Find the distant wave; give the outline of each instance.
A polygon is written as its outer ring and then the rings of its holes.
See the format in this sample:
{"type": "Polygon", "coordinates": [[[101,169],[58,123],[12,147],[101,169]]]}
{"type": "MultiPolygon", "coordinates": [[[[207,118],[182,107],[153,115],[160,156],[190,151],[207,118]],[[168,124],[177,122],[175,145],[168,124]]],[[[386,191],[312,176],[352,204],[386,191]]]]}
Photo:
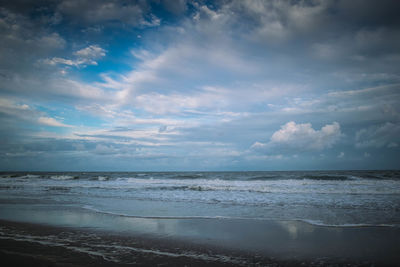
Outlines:
{"type": "Polygon", "coordinates": [[[32,179],[41,177],[40,175],[32,174],[3,174],[2,176],[1,174],[1,178],[8,178],[25,179],[32,179]]]}
{"type": "Polygon", "coordinates": [[[105,181],[109,180],[109,177],[105,176],[98,176],[97,179],[99,181],[105,181]]]}
{"type": "MultiPolygon", "coordinates": [[[[49,180],[38,180],[24,179],[14,183],[11,181],[0,181],[0,186],[6,187],[23,186],[30,188],[63,187],[76,190],[77,191],[91,189],[99,189],[101,194],[106,194],[105,190],[109,191],[120,190],[122,195],[129,191],[134,192],[161,191],[204,192],[243,192],[269,194],[333,194],[364,195],[368,194],[373,195],[400,195],[400,180],[371,180],[367,179],[331,180],[296,179],[272,180],[237,180],[233,181],[214,179],[158,179],[136,178],[119,178],[112,180],[107,176],[98,176],[88,180],[78,179],[78,176],[66,175],[52,175],[49,180]]],[[[16,178],[9,178],[13,180],[16,178]]]]}
{"type": "Polygon", "coordinates": [[[76,172],[54,173],[51,172],[33,173],[22,172],[18,173],[0,173],[0,178],[31,179],[40,179],[69,180],[76,179],[85,180],[112,181],[119,180],[140,179],[153,180],[151,179],[166,180],[212,180],[235,181],[263,181],[286,180],[304,180],[327,181],[341,181],[364,180],[400,180],[400,171],[297,171],[291,172],[192,172],[151,172],[147,173],[125,172],[104,172],[92,173],[76,172]]]}
{"type": "Polygon", "coordinates": [[[323,174],[319,175],[307,174],[306,175],[290,176],[280,175],[276,175],[260,176],[250,177],[245,180],[254,181],[259,181],[278,180],[308,180],[335,181],[342,181],[351,180],[362,179],[351,175],[331,175],[323,174]]]}
{"type": "Polygon", "coordinates": [[[204,178],[204,175],[200,173],[189,174],[183,173],[182,174],[172,175],[172,177],[170,178],[177,179],[193,179],[204,178]]]}
{"type": "Polygon", "coordinates": [[[341,181],[350,180],[354,180],[355,178],[354,176],[338,175],[304,175],[299,178],[313,180],[324,180],[341,181]]]}
{"type": "Polygon", "coordinates": [[[287,179],[289,178],[281,175],[262,175],[260,176],[253,176],[246,179],[244,180],[253,181],[259,181],[274,180],[287,179]]]}
{"type": "Polygon", "coordinates": [[[68,192],[72,189],[71,188],[62,186],[50,186],[45,188],[47,189],[45,190],[50,191],[56,191],[66,193],[64,192],[68,192]]]}
{"type": "Polygon", "coordinates": [[[79,179],[79,176],[63,175],[54,175],[50,176],[50,179],[57,180],[72,180],[79,179]]]}

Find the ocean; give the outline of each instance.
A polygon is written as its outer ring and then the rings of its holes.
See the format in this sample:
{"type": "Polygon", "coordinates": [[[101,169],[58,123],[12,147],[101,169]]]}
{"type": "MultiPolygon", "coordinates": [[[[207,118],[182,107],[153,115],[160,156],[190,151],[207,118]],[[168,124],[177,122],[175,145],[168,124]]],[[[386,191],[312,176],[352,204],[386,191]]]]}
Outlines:
{"type": "Polygon", "coordinates": [[[0,198],[4,200],[31,199],[31,204],[68,205],[101,213],[121,216],[151,218],[242,218],[258,220],[297,220],[317,225],[338,226],[377,226],[398,227],[400,223],[400,171],[295,171],[291,172],[110,172],[92,172],[36,173],[32,172],[20,173],[0,173],[0,198]]]}

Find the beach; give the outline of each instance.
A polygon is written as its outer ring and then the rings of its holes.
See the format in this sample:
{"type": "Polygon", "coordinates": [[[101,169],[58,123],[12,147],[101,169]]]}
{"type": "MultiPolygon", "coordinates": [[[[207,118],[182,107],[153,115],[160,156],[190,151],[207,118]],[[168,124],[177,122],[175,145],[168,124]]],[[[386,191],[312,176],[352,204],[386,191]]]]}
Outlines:
{"type": "MultiPolygon", "coordinates": [[[[286,221],[267,221],[228,219],[174,219],[130,218],[98,214],[81,210],[61,209],[49,210],[27,210],[13,213],[14,218],[8,217],[0,222],[0,230],[1,252],[11,263],[25,260],[31,264],[29,259],[33,258],[32,266],[49,266],[109,266],[124,266],[128,265],[151,266],[286,266],[396,266],[400,259],[400,229],[384,227],[341,227],[315,226],[304,222],[286,221]],[[32,218],[36,223],[28,223],[29,219],[20,219],[22,214],[28,218],[32,218]]],[[[1,216],[7,213],[3,206],[1,216]]]]}
{"type": "Polygon", "coordinates": [[[120,0],[0,0],[0,267],[29,266],[87,267],[164,266],[371,267],[400,267],[400,0],[120,0]]]}
{"type": "Polygon", "coordinates": [[[290,237],[282,231],[277,230],[274,221],[267,224],[255,225],[246,222],[228,222],[224,221],[212,222],[190,221],[191,229],[207,236],[211,232],[215,233],[224,229],[222,234],[213,238],[184,238],[177,236],[162,237],[157,235],[139,234],[127,231],[107,231],[97,228],[57,227],[48,225],[1,221],[0,251],[11,267],[20,262],[27,266],[124,266],[128,265],[143,266],[301,266],[396,266],[400,259],[398,243],[400,231],[389,231],[383,228],[350,228],[345,230],[341,229],[321,228],[312,226],[307,230],[299,230],[297,238],[290,237]],[[248,232],[261,230],[261,237],[257,240],[248,232]],[[240,227],[248,230],[237,232],[234,227],[240,227]],[[256,244],[262,240],[264,244],[256,244]],[[331,237],[331,241],[326,240],[331,237]]]}
{"type": "Polygon", "coordinates": [[[64,174],[4,174],[0,182],[0,253],[10,266],[206,266],[397,266],[400,261],[400,228],[398,224],[398,191],[396,177],[382,178],[382,173],[376,172],[367,179],[343,173],[316,174],[284,173],[279,175],[268,173],[218,173],[170,174],[145,174],[139,173],[97,174],[70,173],[64,174]],[[304,218],[297,217],[300,211],[304,218]],[[332,207],[333,200],[338,204],[332,207]]]}

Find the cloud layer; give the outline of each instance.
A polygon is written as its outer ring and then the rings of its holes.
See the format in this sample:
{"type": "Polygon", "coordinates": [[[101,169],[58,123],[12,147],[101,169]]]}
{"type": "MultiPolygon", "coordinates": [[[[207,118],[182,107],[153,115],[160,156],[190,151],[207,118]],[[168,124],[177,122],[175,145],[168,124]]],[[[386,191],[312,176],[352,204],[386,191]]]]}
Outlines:
{"type": "Polygon", "coordinates": [[[91,1],[60,0],[56,1],[0,1],[0,136],[4,141],[0,146],[0,169],[69,169],[71,165],[78,170],[228,170],[367,168],[398,168],[400,109],[400,20],[396,11],[400,8],[398,1],[267,1],[214,1],[212,5],[206,1],[91,1]]]}

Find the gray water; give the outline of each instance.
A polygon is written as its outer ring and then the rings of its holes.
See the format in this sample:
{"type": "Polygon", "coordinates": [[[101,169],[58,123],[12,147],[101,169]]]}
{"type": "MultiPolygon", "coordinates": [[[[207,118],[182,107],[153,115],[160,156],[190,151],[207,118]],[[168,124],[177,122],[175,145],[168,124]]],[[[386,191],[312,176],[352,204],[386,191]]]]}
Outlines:
{"type": "Polygon", "coordinates": [[[83,173],[78,172],[52,173],[0,173],[0,202],[4,205],[27,203],[31,205],[67,206],[90,210],[92,212],[130,217],[157,218],[223,218],[240,219],[302,221],[316,225],[349,227],[356,226],[377,226],[400,227],[400,171],[322,171],[304,172],[293,172],[163,172],[147,173],[143,172],[83,173]]]}

